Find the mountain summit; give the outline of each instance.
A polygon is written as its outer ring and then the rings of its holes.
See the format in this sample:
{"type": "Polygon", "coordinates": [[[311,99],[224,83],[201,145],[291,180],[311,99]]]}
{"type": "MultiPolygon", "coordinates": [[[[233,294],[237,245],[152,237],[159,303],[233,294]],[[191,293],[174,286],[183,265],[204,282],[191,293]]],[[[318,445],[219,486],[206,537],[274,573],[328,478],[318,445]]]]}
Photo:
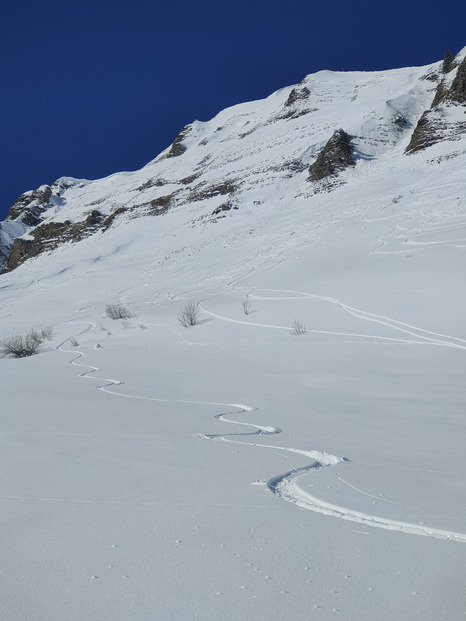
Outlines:
{"type": "Polygon", "coordinates": [[[171,146],[139,171],[118,173],[97,181],[63,178],[20,196],[0,226],[0,270],[11,271],[28,259],[67,243],[76,243],[91,235],[102,235],[118,224],[132,218],[163,215],[172,210],[186,210],[187,221],[204,225],[239,210],[265,202],[287,201],[291,204],[298,197],[309,197],[361,178],[365,171],[397,161],[408,163],[407,155],[422,151],[440,142],[455,143],[466,131],[466,48],[454,57],[448,54],[444,61],[426,67],[401,69],[379,72],[340,72],[322,71],[308,76],[298,85],[282,89],[263,100],[240,104],[224,110],[208,122],[195,121],[181,130],[171,146]]]}

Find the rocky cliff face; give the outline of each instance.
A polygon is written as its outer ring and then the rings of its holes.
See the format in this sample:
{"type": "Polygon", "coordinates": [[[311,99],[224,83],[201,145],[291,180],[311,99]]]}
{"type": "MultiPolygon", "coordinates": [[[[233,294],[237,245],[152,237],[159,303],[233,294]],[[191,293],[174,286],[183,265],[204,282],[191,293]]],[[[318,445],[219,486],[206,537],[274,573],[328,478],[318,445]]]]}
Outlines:
{"type": "Polygon", "coordinates": [[[442,66],[443,76],[439,82],[430,108],[423,113],[414,130],[409,144],[406,149],[406,153],[413,153],[427,148],[439,142],[446,140],[458,140],[466,131],[466,57],[464,50],[455,57],[446,54],[442,66]]]}
{"type": "MultiPolygon", "coordinates": [[[[25,248],[30,246],[29,240],[23,240],[22,236],[33,230],[41,230],[40,224],[49,212],[59,208],[62,203],[61,195],[67,189],[78,183],[75,179],[63,178],[50,185],[42,185],[38,189],[26,192],[19,197],[10,209],[4,222],[0,223],[0,270],[9,271],[21,263],[20,255],[24,260],[40,253],[38,249],[41,244],[37,241],[41,234],[36,232],[36,241],[35,252],[19,251],[20,246],[25,248]]],[[[58,229],[54,227],[54,235],[58,229]]],[[[61,242],[57,241],[55,247],[61,242]]]]}
{"type": "Polygon", "coordinates": [[[5,222],[0,223],[0,269],[5,266],[8,262],[15,240],[39,223],[43,213],[48,210],[51,205],[52,189],[47,185],[43,185],[36,190],[27,192],[20,196],[9,211],[5,222]]]}
{"type": "Polygon", "coordinates": [[[309,177],[311,181],[319,181],[326,178],[332,177],[336,177],[338,173],[351,166],[355,166],[356,162],[353,153],[353,146],[351,140],[351,136],[342,129],[338,129],[321,150],[316,160],[309,168],[309,177]]]}
{"type": "Polygon", "coordinates": [[[132,218],[162,216],[175,209],[188,210],[194,226],[206,226],[221,219],[234,217],[235,211],[266,203],[272,208],[279,201],[314,195],[319,190],[333,191],[374,158],[398,158],[446,140],[453,140],[466,129],[465,107],[466,93],[466,48],[455,57],[451,55],[428,67],[400,69],[383,72],[337,72],[323,71],[307,76],[297,85],[280,90],[261,101],[244,103],[222,111],[208,122],[195,121],[182,129],[169,147],[141,170],[129,173],[118,173],[104,179],[90,181],[65,178],[22,195],[11,208],[5,221],[0,224],[0,270],[11,271],[29,259],[54,250],[63,243],[77,243],[90,236],[108,234],[109,230],[132,218]]]}
{"type": "Polygon", "coordinates": [[[52,194],[52,189],[47,185],[43,185],[36,190],[25,193],[19,197],[9,211],[6,220],[9,221],[20,219],[25,225],[32,226],[39,222],[41,214],[50,207],[50,201],[52,194]]]}
{"type": "Polygon", "coordinates": [[[33,228],[26,237],[19,237],[15,239],[3,269],[4,272],[11,271],[26,260],[42,253],[51,251],[55,249],[60,245],[67,242],[77,242],[99,230],[108,228],[112,220],[112,216],[105,217],[97,210],[93,210],[86,218],[83,222],[73,223],[68,220],[61,222],[53,222],[41,224],[33,228]]]}

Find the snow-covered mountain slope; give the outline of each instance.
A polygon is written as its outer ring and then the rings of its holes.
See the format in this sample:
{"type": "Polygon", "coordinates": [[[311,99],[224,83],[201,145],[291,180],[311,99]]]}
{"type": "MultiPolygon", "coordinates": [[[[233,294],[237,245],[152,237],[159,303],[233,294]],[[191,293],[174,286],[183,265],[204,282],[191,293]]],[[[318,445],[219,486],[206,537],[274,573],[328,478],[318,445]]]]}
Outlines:
{"type": "MultiPolygon", "coordinates": [[[[239,209],[266,200],[292,200],[331,187],[328,176],[345,168],[348,164],[326,167],[317,174],[309,174],[309,169],[334,133],[342,128],[351,138],[352,162],[355,168],[349,179],[362,173],[370,162],[398,159],[408,145],[413,150],[426,142],[432,144],[436,140],[426,137],[426,123],[431,128],[433,115],[445,116],[446,105],[430,110],[432,102],[441,89],[444,104],[451,86],[464,64],[464,50],[450,64],[448,73],[443,73],[441,63],[426,67],[376,72],[336,72],[324,71],[308,76],[297,86],[282,89],[264,100],[238,105],[221,112],[209,122],[195,122],[185,127],[169,148],[141,170],[133,173],[121,173],[93,182],[63,178],[53,184],[22,195],[12,208],[0,231],[3,262],[9,271],[28,258],[68,241],[77,241],[97,231],[107,230],[119,219],[162,214],[171,209],[196,205],[196,218],[211,219],[232,209],[239,209]],[[424,119],[428,109],[432,118],[430,124],[424,119]],[[416,126],[421,118],[424,122],[420,131],[416,126]],[[14,239],[22,236],[15,245],[14,239]]],[[[437,134],[444,130],[451,137],[455,123],[445,121],[437,134]]],[[[448,105],[449,116],[464,113],[464,101],[454,109],[448,105]]]]}
{"type": "Polygon", "coordinates": [[[1,393],[0,426],[2,561],[1,617],[10,621],[64,619],[263,620],[448,620],[461,618],[466,604],[463,580],[466,552],[464,439],[465,435],[466,277],[466,136],[462,131],[461,102],[453,101],[464,56],[462,52],[444,69],[442,64],[376,73],[318,73],[263,100],[225,109],[211,121],[189,125],[171,147],[141,170],[94,181],[62,179],[23,197],[2,225],[9,270],[0,276],[0,340],[52,327],[52,341],[44,341],[37,356],[0,360],[1,393]],[[426,110],[458,116],[457,122],[421,148],[411,149],[414,134],[426,110]],[[193,301],[198,325],[184,328],[177,317],[193,301]],[[128,309],[130,317],[113,321],[105,312],[110,303],[128,309]]]}

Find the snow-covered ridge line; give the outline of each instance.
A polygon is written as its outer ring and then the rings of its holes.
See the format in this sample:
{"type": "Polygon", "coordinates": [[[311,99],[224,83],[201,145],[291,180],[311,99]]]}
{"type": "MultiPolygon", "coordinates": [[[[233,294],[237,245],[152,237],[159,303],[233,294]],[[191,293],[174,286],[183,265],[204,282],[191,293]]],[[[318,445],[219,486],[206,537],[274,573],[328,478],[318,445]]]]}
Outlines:
{"type": "Polygon", "coordinates": [[[195,121],[181,130],[172,145],[139,171],[115,173],[105,178],[91,181],[63,177],[52,184],[23,194],[12,207],[6,220],[23,223],[23,229],[16,229],[13,241],[5,239],[0,244],[0,269],[12,270],[25,261],[45,251],[52,251],[66,243],[76,243],[87,237],[105,232],[130,218],[164,214],[176,207],[194,207],[197,215],[187,214],[189,223],[211,222],[262,201],[264,192],[282,193],[282,198],[292,200],[299,195],[330,190],[344,181],[346,164],[341,163],[340,144],[325,152],[326,146],[342,128],[352,143],[345,146],[355,152],[346,160],[358,169],[370,161],[401,156],[421,115],[431,104],[440,71],[440,62],[425,67],[407,68],[377,72],[339,72],[323,71],[305,77],[300,84],[284,88],[262,100],[240,104],[223,110],[208,122],[195,121]],[[310,168],[322,150],[327,163],[311,183],[310,168]]]}

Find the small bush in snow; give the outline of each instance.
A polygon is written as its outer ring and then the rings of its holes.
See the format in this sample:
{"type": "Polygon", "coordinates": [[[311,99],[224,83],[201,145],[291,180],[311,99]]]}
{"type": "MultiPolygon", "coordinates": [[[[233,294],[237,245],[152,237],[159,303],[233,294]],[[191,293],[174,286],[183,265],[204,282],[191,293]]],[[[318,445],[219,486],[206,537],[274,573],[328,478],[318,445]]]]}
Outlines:
{"type": "Polygon", "coordinates": [[[53,337],[53,332],[51,327],[45,327],[41,329],[40,334],[43,342],[45,340],[51,341],[53,337]]]}
{"type": "Polygon", "coordinates": [[[41,345],[47,336],[43,336],[42,332],[32,330],[24,335],[15,335],[7,338],[0,342],[0,356],[8,358],[19,358],[28,357],[37,354],[41,345]]]}
{"type": "Polygon", "coordinates": [[[75,337],[71,337],[69,341],[72,347],[77,347],[79,344],[76,338],[75,337]]]}
{"type": "Polygon", "coordinates": [[[249,315],[251,311],[251,302],[250,300],[246,295],[242,300],[241,302],[244,314],[247,315],[249,315]]]}
{"type": "Polygon", "coordinates": [[[178,322],[184,327],[188,327],[198,325],[199,321],[199,313],[197,305],[194,301],[190,301],[178,312],[178,322]]]}
{"type": "Polygon", "coordinates": [[[292,328],[290,332],[293,335],[301,335],[305,333],[306,332],[306,328],[304,324],[299,319],[295,319],[292,324],[292,328]]]}
{"type": "Polygon", "coordinates": [[[105,312],[108,317],[114,320],[123,319],[128,319],[133,317],[133,315],[128,308],[123,305],[119,303],[115,303],[113,304],[108,304],[106,307],[105,312]]]}

